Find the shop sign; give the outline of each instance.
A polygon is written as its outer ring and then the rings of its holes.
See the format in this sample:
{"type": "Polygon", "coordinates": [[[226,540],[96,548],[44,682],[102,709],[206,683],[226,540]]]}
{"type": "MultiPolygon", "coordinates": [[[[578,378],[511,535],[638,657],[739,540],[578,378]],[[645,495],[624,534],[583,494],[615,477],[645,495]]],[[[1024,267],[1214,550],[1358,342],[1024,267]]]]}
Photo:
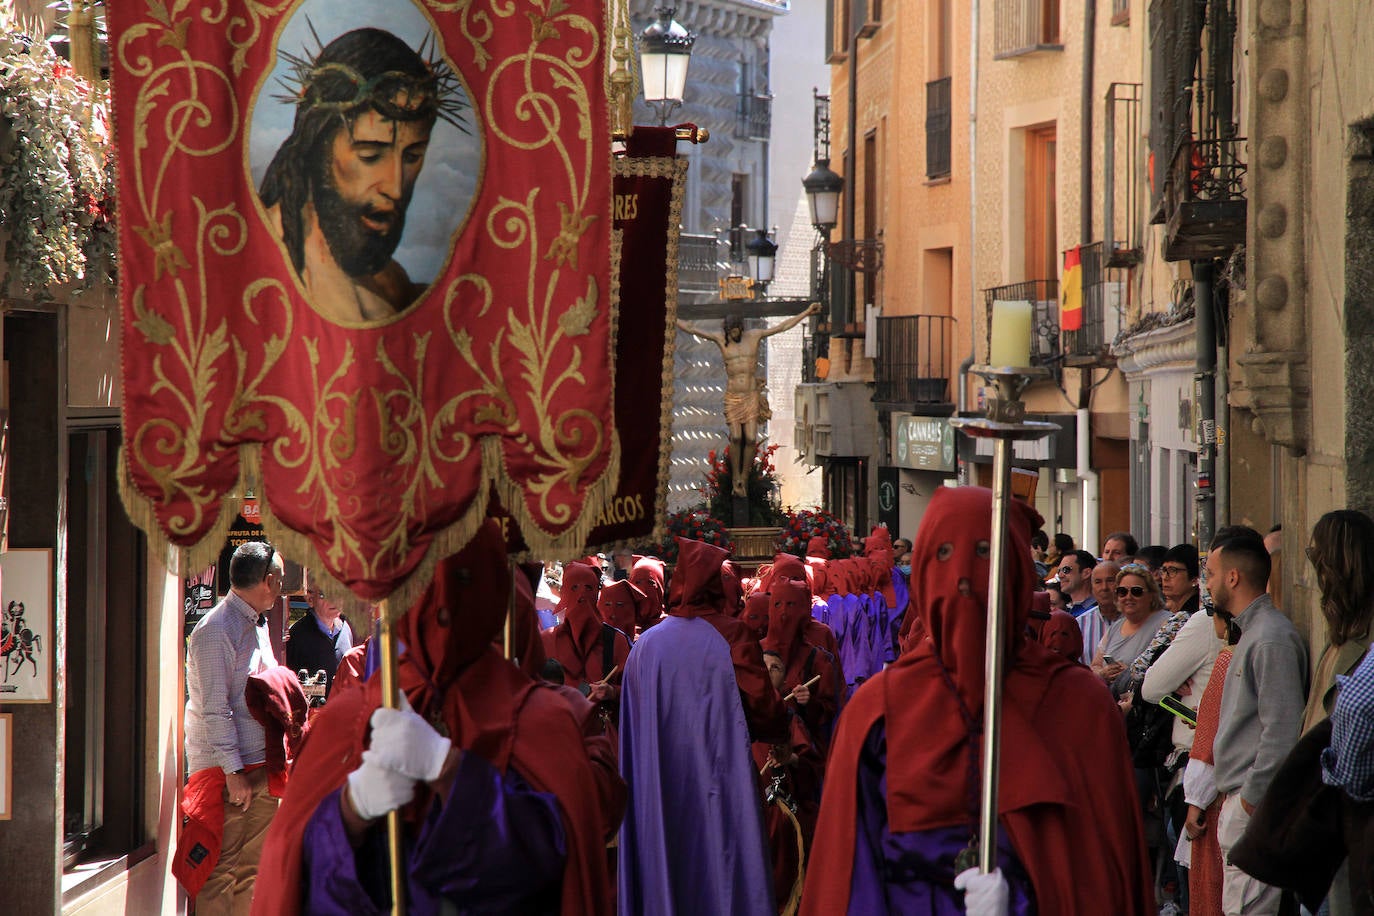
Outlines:
{"type": "Polygon", "coordinates": [[[946,418],[904,415],[893,419],[895,449],[894,464],[901,468],[942,472],[952,471],[955,467],[956,450],[953,429],[946,418]]]}

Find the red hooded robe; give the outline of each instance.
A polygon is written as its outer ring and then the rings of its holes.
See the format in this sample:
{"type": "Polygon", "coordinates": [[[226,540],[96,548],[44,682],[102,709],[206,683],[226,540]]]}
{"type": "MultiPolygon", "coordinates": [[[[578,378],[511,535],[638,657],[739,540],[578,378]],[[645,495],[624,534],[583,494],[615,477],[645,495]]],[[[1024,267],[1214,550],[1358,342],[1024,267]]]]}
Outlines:
{"type": "Polygon", "coordinates": [[[665,608],[665,563],[657,557],[637,557],[627,579],[648,597],[641,611],[641,616],[637,622],[641,632],[654,624],[663,616],[665,608]]]}
{"type": "MultiPolygon", "coordinates": [[[[599,914],[610,910],[610,890],[605,863],[605,841],[616,828],[598,802],[605,794],[584,748],[583,723],[558,691],[530,680],[502,657],[492,642],[500,636],[508,607],[510,583],[499,526],[489,521],[463,551],[442,561],[422,599],[397,624],[397,635],[407,648],[397,669],[399,683],[417,714],[442,719],[455,746],[484,758],[502,773],[513,768],[534,790],[556,795],[567,849],[561,892],[561,911],[570,914],[599,914]]],[[[294,765],[309,778],[292,780],[266,838],[252,904],[254,916],[288,916],[301,912],[302,840],[312,814],[362,762],[371,715],[380,704],[380,672],[358,688],[333,695],[311,729],[294,765]]],[[[424,796],[405,809],[413,819],[429,802],[424,796]]]]}
{"type": "Polygon", "coordinates": [[[768,636],[762,642],[763,650],[775,652],[781,657],[784,668],[782,691],[786,694],[818,675],[820,682],[810,687],[810,700],[804,705],[789,700],[789,705],[802,719],[810,736],[824,755],[833,724],[838,712],[843,681],[839,679],[838,670],[830,653],[804,639],[805,621],[810,620],[811,594],[805,584],[795,579],[775,579],[770,595],[768,636]]]}
{"type": "Polygon", "coordinates": [[[565,565],[558,611],[563,620],[559,625],[542,633],[546,657],[556,659],[563,665],[565,685],[580,688],[589,683],[601,681],[615,669],[620,668],[608,681],[618,696],[618,686],[631,645],[623,632],[606,631],[597,609],[600,575],[593,567],[575,562],[565,565]],[[611,665],[605,664],[607,638],[610,642],[611,665]]]}
{"type": "MultiPolygon", "coordinates": [[[[970,824],[968,772],[969,735],[944,673],[976,722],[982,719],[992,493],[982,488],[940,488],[929,503],[913,548],[912,612],[908,648],[897,662],[872,678],[853,696],[839,725],[830,757],[815,848],[803,899],[803,914],[844,913],[850,900],[858,818],[856,792],[861,749],[874,727],[886,728],[886,828],[894,834],[970,824]]],[[[999,801],[1000,821],[1033,885],[1038,912],[1068,916],[1110,913],[1139,916],[1153,909],[1153,890],[1127,742],[1119,711],[1088,670],[1023,639],[1034,576],[1029,547],[1031,509],[1013,501],[1007,549],[1004,696],[999,801]]]]}
{"type": "Polygon", "coordinates": [[[602,588],[597,598],[597,613],[602,622],[615,628],[625,635],[629,641],[633,642],[637,621],[641,615],[643,606],[648,603],[648,597],[640,590],[627,580],[620,580],[602,588]]]}

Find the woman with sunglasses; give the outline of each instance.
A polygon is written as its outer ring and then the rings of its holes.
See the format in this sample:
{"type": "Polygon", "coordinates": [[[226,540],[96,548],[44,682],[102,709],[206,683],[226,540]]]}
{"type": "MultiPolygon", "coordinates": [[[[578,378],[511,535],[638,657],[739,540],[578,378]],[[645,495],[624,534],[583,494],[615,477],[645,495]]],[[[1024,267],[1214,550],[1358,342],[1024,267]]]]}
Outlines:
{"type": "Polygon", "coordinates": [[[1147,648],[1161,625],[1168,617],[1158,585],[1149,569],[1141,564],[1127,564],[1117,575],[1117,607],[1122,615],[1110,625],[1098,645],[1093,659],[1092,670],[1112,688],[1114,697],[1119,699],[1128,692],[1130,685],[1129,668],[1139,654],[1147,648]]]}

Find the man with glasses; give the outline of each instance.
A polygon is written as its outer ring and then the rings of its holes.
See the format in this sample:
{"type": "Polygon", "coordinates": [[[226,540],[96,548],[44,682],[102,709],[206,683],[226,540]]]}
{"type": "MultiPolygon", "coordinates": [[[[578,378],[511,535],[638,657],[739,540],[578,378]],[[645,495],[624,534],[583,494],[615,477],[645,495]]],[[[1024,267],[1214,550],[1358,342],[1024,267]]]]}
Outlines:
{"type": "MultiPolygon", "coordinates": [[[[244,693],[249,676],[275,666],[265,613],[275,606],[281,593],[284,570],[282,557],[267,542],[249,542],[236,548],[229,565],[231,591],[196,626],[188,640],[186,670],[185,749],[189,774],[187,797],[203,797],[191,791],[192,785],[213,794],[215,784],[221,784],[223,820],[218,859],[195,898],[197,914],[247,913],[251,903],[259,858],[266,833],[277,807],[277,799],[269,793],[264,729],[249,711],[244,693]]],[[[191,846],[184,854],[197,866],[212,854],[203,846],[191,846]]]]}
{"type": "Polygon", "coordinates": [[[1065,554],[1058,569],[1058,582],[1069,603],[1067,611],[1075,617],[1079,617],[1096,606],[1097,602],[1093,594],[1092,573],[1097,561],[1087,550],[1076,550],[1065,554]]]}
{"type": "Polygon", "coordinates": [[[327,578],[314,571],[307,572],[305,594],[310,611],[289,628],[286,646],[287,667],[296,672],[305,671],[309,677],[323,670],[326,676],[325,697],[329,695],[337,668],[344,655],[353,647],[356,637],[350,624],[342,612],[344,602],[352,599],[340,599],[339,588],[329,583],[327,578]]]}

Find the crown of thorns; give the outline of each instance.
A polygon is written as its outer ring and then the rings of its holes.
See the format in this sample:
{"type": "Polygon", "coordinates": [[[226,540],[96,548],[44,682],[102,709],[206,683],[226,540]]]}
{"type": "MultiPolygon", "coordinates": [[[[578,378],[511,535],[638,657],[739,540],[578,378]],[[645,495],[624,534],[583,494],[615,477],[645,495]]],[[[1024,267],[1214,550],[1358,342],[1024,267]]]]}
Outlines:
{"type": "Polygon", "coordinates": [[[287,93],[274,96],[277,100],[298,106],[346,113],[368,105],[392,120],[414,120],[432,115],[466,132],[462,116],[465,105],[459,92],[461,84],[457,76],[445,60],[433,52],[432,36],[426,36],[416,53],[423,63],[424,73],[409,73],[391,70],[367,78],[351,66],[337,62],[317,63],[322,47],[312,59],[280,51],[290,71],[278,81],[287,93]]]}

